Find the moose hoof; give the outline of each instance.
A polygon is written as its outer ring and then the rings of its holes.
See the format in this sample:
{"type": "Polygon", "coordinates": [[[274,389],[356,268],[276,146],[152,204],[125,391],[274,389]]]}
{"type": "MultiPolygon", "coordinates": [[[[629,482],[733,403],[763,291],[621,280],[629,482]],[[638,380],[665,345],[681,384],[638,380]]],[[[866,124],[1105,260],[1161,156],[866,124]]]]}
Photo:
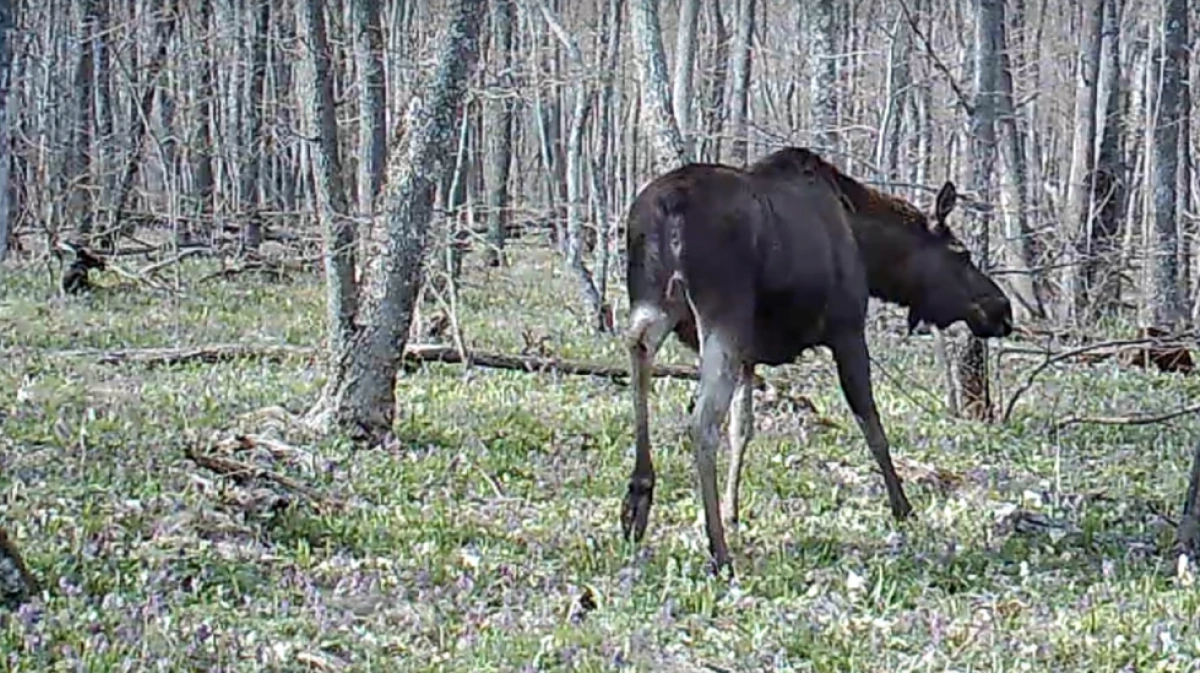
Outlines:
{"type": "Polygon", "coordinates": [[[731,558],[726,554],[721,556],[711,556],[709,562],[709,571],[712,576],[728,580],[732,580],[735,574],[731,558]]]}
{"type": "Polygon", "coordinates": [[[916,518],[916,514],[913,508],[908,501],[904,499],[892,505],[892,512],[895,520],[900,522],[916,518]]]}
{"type": "Polygon", "coordinates": [[[644,535],[647,524],[652,503],[654,486],[653,479],[634,478],[630,480],[627,494],[623,502],[621,520],[624,537],[627,541],[631,538],[636,542],[640,542],[644,535]]]}

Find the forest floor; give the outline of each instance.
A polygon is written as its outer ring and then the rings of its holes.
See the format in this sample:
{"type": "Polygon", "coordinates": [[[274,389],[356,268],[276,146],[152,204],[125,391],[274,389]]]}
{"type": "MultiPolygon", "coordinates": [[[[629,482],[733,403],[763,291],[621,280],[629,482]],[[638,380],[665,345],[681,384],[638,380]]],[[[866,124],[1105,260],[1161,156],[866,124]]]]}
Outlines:
{"type": "MultiPolygon", "coordinates": [[[[683,422],[691,382],[659,379],[651,405],[659,484],[646,538],[639,549],[621,540],[618,514],[632,460],[632,417],[628,387],[602,378],[427,364],[398,382],[400,445],[360,451],[337,439],[316,440],[250,412],[272,405],[303,412],[320,391],[322,369],[302,351],[277,357],[163,365],[101,358],[107,350],[228,344],[317,346],[323,334],[324,289],[315,274],[281,281],[248,277],[200,281],[216,263],[194,257],[166,272],[180,294],[126,286],[112,272],[93,273],[102,289],[93,296],[61,298],[45,266],[7,266],[0,280],[0,520],[46,591],[14,613],[0,612],[0,660],[8,671],[426,671],[601,670],[1023,671],[1195,670],[1200,651],[1200,589],[1175,573],[1169,550],[1200,418],[1143,426],[1053,425],[1068,415],[1168,411],[1200,397],[1200,379],[1104,364],[1049,367],[1019,401],[1008,424],[948,419],[931,338],[902,336],[900,314],[888,312],[870,328],[877,398],[917,519],[899,526],[892,521],[877,469],[841,397],[827,351],[763,373],[776,389],[757,398],[756,433],[743,482],[743,526],[731,539],[737,576],[732,583],[709,576],[683,422]],[[263,476],[240,481],[196,463],[188,453],[217,451],[220,458],[293,479],[283,486],[263,476]]],[[[487,271],[470,258],[459,307],[463,334],[470,347],[516,354],[534,340],[556,356],[625,365],[620,340],[588,334],[572,280],[548,252],[520,251],[512,268],[487,271]]],[[[1029,355],[1001,359],[1003,403],[1041,357],[1029,355]]],[[[672,340],[663,360],[686,364],[690,360],[672,340]]]]}

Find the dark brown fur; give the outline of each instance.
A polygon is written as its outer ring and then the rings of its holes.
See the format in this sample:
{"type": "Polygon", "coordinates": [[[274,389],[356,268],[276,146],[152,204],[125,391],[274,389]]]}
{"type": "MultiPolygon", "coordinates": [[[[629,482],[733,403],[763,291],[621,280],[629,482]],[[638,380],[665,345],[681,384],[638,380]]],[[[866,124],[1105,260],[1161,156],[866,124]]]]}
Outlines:
{"type": "Polygon", "coordinates": [[[910,329],[922,320],[943,327],[962,319],[980,337],[1006,336],[1012,329],[1011,306],[1001,289],[978,269],[944,222],[955,203],[954,186],[947,182],[939,196],[933,224],[912,205],[861,185],[806,148],[784,148],[743,169],[713,164],[690,164],[663,175],[644,188],[629,209],[627,283],[632,311],[628,338],[635,379],[637,456],[622,514],[624,533],[640,540],[647,522],[654,484],[648,426],[649,367],[669,332],[701,355],[701,378],[691,426],[711,551],[718,567],[730,564],[715,494],[714,434],[730,408],[736,382],[737,402],[730,428],[733,455],[727,499],[734,521],[742,452],[752,433],[748,380],[757,364],[776,365],[792,361],[807,349],[821,344],[831,349],[838,366],[841,387],[884,474],[894,516],[902,519],[912,511],[892,467],[887,443],[875,409],[864,332],[868,295],[909,307],[910,329]]]}

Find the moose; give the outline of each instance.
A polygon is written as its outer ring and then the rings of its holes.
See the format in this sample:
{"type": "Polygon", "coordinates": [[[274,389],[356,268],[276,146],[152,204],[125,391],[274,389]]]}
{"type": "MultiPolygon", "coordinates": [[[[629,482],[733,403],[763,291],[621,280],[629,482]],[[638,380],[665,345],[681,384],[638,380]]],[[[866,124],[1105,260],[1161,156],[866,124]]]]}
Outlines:
{"type": "Polygon", "coordinates": [[[716,471],[719,428],[729,414],[730,459],[725,497],[728,524],[737,524],[739,483],[745,452],[753,434],[753,386],[756,365],[775,366],[793,361],[808,349],[825,345],[833,354],[843,395],[883,475],[892,515],[900,522],[913,511],[896,474],[872,391],[869,357],[864,331],[869,296],[908,308],[909,332],[922,322],[944,328],[961,320],[980,338],[1005,337],[1013,330],[1011,303],[1001,288],[972,262],[971,255],[945,222],[959,198],[953,182],[946,182],[937,196],[932,220],[908,202],[861,184],[808,148],[784,147],[743,168],[692,162],[658,177],[640,191],[628,210],[626,277],[630,310],[625,339],[631,361],[635,425],[635,461],[620,514],[624,538],[641,542],[647,526],[656,481],[650,443],[648,402],[654,358],[670,333],[699,356],[699,379],[690,414],[690,434],[713,571],[733,570],[718,498],[716,471]]]}

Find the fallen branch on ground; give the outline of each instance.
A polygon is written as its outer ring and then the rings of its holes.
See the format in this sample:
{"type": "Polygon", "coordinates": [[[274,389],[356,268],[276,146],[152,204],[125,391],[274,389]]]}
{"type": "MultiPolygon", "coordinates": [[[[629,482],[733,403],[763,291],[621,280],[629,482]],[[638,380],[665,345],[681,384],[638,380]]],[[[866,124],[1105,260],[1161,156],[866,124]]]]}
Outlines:
{"type": "Polygon", "coordinates": [[[160,272],[166,268],[176,264],[189,257],[199,255],[208,251],[204,248],[194,247],[183,249],[176,254],[165,259],[154,262],[143,267],[137,273],[143,277],[148,277],[152,274],[160,272]]]}
{"type": "Polygon", "coordinates": [[[1073,424],[1124,425],[1143,425],[1154,424],[1167,421],[1190,414],[1200,413],[1200,403],[1198,403],[1169,412],[1151,415],[1103,416],[1090,417],[1080,416],[1070,416],[1055,423],[1054,427],[1056,430],[1073,424]]]}
{"type": "Polygon", "coordinates": [[[190,445],[185,451],[186,457],[198,465],[223,476],[229,477],[241,483],[254,479],[262,479],[276,484],[305,497],[318,509],[326,509],[340,510],[345,507],[344,503],[313,488],[291,477],[210,451],[201,451],[190,445]]]}
{"type": "Polygon", "coordinates": [[[217,279],[229,279],[247,273],[257,272],[261,274],[271,276],[278,280],[284,279],[290,274],[298,274],[312,271],[315,267],[311,264],[291,262],[258,258],[251,258],[234,265],[225,267],[202,277],[197,281],[202,283],[217,279]]]}
{"type": "MultiPolygon", "coordinates": [[[[93,357],[101,364],[138,364],[149,367],[199,362],[211,364],[242,359],[282,360],[288,358],[313,358],[320,355],[320,349],[303,346],[278,345],[216,344],[189,348],[154,348],[111,350],[89,349],[46,351],[50,357],[93,357]]],[[[511,355],[485,351],[467,350],[462,354],[453,346],[434,344],[411,344],[405,348],[404,359],[408,363],[438,362],[450,364],[467,363],[487,368],[542,373],[594,376],[612,379],[621,379],[630,377],[629,369],[621,366],[535,355],[511,355]]],[[[651,372],[654,377],[698,381],[698,371],[694,366],[656,365],[651,372]]],[[[5,357],[27,353],[29,349],[11,349],[0,352],[5,357]]]]}

